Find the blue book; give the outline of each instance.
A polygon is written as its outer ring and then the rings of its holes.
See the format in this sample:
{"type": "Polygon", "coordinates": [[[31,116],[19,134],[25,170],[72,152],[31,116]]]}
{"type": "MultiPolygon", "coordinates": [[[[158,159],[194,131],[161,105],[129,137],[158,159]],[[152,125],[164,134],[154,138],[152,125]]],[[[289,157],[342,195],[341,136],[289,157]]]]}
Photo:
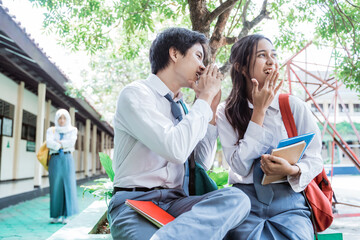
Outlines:
{"type": "Polygon", "coordinates": [[[306,143],[305,147],[299,159],[299,161],[302,157],[305,151],[310,143],[313,139],[315,135],[315,133],[311,133],[313,132],[305,134],[290,138],[281,140],[278,145],[277,148],[281,148],[303,141],[306,143]]]}
{"type": "MultiPolygon", "coordinates": [[[[302,135],[291,138],[285,139],[280,141],[277,148],[272,150],[271,155],[278,157],[280,157],[288,161],[292,165],[299,161],[302,157],[306,149],[314,137],[316,135],[313,133],[310,133],[302,135]]],[[[285,180],[287,176],[279,175],[272,175],[266,176],[268,175],[264,174],[263,177],[261,184],[264,185],[281,180],[285,180]]]]}

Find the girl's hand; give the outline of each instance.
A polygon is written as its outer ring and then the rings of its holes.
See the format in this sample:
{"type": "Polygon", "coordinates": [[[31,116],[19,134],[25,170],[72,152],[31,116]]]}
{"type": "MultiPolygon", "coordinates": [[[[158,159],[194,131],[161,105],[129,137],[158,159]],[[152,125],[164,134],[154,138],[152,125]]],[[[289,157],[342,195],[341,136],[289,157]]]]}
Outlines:
{"type": "Polygon", "coordinates": [[[261,156],[260,165],[261,168],[266,175],[285,175],[283,176],[292,175],[297,175],[300,171],[299,167],[295,165],[291,165],[288,161],[282,158],[273,156],[268,154],[265,154],[261,156]]]}
{"type": "Polygon", "coordinates": [[[254,107],[254,111],[260,111],[258,110],[266,111],[266,110],[274,99],[274,97],[280,88],[282,84],[282,82],[280,82],[276,87],[276,83],[279,77],[279,74],[277,66],[276,69],[270,72],[266,78],[264,84],[264,85],[260,91],[259,88],[259,84],[257,80],[253,78],[251,80],[253,84],[252,95],[252,103],[254,107]]]}
{"type": "Polygon", "coordinates": [[[270,73],[265,80],[264,85],[260,91],[259,88],[259,84],[257,80],[253,78],[254,79],[251,79],[253,84],[252,95],[253,113],[251,118],[251,122],[252,121],[261,126],[262,126],[267,108],[268,108],[272,101],[273,101],[274,97],[280,88],[283,82],[282,80],[277,86],[275,86],[279,76],[278,69],[278,65],[276,65],[276,69],[275,70],[270,72],[270,73]]]}

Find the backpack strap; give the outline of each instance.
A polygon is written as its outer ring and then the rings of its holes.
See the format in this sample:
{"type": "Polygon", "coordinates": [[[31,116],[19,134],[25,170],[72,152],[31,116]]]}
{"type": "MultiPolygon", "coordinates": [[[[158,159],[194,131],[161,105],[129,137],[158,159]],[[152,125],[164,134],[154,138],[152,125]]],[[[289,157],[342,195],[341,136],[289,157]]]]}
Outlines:
{"type": "MultiPolygon", "coordinates": [[[[289,102],[289,95],[291,94],[280,94],[279,97],[279,105],[283,121],[289,138],[293,137],[298,136],[297,129],[296,127],[294,118],[292,113],[291,110],[289,102]]],[[[317,228],[315,223],[315,219],[313,211],[304,191],[301,192],[304,196],[306,202],[309,207],[311,214],[311,220],[314,230],[315,239],[318,240],[317,228]]]]}
{"type": "Polygon", "coordinates": [[[291,110],[289,102],[289,94],[280,94],[279,97],[279,104],[280,110],[285,127],[289,138],[294,137],[298,135],[296,127],[294,118],[292,113],[291,110]]]}

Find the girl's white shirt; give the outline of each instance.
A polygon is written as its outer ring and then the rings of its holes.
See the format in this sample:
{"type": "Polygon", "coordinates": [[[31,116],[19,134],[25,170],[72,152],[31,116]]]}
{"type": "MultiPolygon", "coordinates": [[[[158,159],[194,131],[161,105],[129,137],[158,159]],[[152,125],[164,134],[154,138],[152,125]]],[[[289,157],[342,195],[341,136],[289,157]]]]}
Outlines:
{"type": "MultiPolygon", "coordinates": [[[[288,138],[287,133],[281,115],[279,105],[278,96],[277,94],[273,101],[267,110],[265,116],[263,126],[250,121],[243,139],[237,144],[238,135],[231,126],[225,115],[225,103],[220,104],[218,108],[216,122],[225,158],[231,169],[229,173],[229,183],[232,184],[236,183],[253,184],[253,162],[263,154],[270,153],[272,149],[276,148],[280,140],[288,138]]],[[[287,180],[295,192],[299,192],[305,189],[312,179],[322,171],[323,167],[323,161],[321,155],[322,145],[320,131],[306,103],[294,96],[290,96],[289,101],[297,129],[299,135],[311,132],[315,132],[315,137],[308,147],[298,165],[301,170],[301,176],[288,176],[287,180]]],[[[249,101],[249,108],[254,108],[249,101]]]]}
{"type": "Polygon", "coordinates": [[[74,150],[75,143],[77,139],[77,128],[71,126],[71,120],[70,115],[68,111],[64,109],[60,109],[56,112],[55,117],[55,127],[50,127],[48,130],[47,128],[46,141],[47,146],[50,150],[50,154],[58,152],[61,147],[62,147],[64,152],[68,151],[73,152],[74,150]],[[58,121],[61,115],[65,116],[66,120],[65,125],[63,126],[59,126],[58,121]],[[61,141],[60,139],[60,133],[61,133],[65,134],[64,135],[61,141]]]}
{"type": "Polygon", "coordinates": [[[50,154],[58,152],[62,145],[63,151],[66,152],[68,151],[73,152],[74,150],[75,143],[77,139],[77,128],[74,127],[70,130],[65,133],[62,140],[60,140],[60,132],[56,130],[56,126],[54,132],[53,128],[55,127],[51,127],[47,129],[46,140],[47,146],[50,150],[50,154]],[[58,139],[61,143],[57,142],[58,139]]]}

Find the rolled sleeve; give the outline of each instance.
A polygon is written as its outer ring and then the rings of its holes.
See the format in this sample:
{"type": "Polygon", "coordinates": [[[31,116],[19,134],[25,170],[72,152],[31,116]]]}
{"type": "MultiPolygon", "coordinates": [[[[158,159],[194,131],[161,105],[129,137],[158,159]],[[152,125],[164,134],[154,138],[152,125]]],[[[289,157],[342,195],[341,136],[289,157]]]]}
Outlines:
{"type": "Polygon", "coordinates": [[[199,142],[194,150],[195,158],[197,162],[201,164],[204,168],[204,169],[209,170],[211,167],[213,163],[215,157],[216,149],[216,142],[218,134],[216,126],[212,125],[213,124],[208,124],[207,132],[204,138],[199,142]]]}
{"type": "Polygon", "coordinates": [[[259,156],[263,153],[267,151],[270,147],[271,142],[273,141],[273,137],[271,133],[261,126],[257,124],[252,121],[250,121],[246,131],[244,135],[244,140],[247,141],[251,142],[255,145],[255,149],[257,149],[259,153],[259,156]]]}
{"type": "Polygon", "coordinates": [[[226,160],[230,166],[233,171],[241,176],[248,176],[251,170],[254,160],[262,155],[270,146],[273,136],[261,126],[260,126],[255,123],[250,121],[246,131],[243,138],[238,143],[238,135],[233,128],[227,119],[225,115],[224,108],[224,103],[219,108],[217,115],[217,124],[220,138],[223,150],[226,160]]]}
{"type": "Polygon", "coordinates": [[[197,99],[191,109],[191,111],[196,111],[202,114],[205,118],[207,122],[209,122],[211,121],[213,117],[213,113],[209,104],[205,101],[201,99],[197,99]]]}
{"type": "Polygon", "coordinates": [[[52,150],[57,151],[61,148],[61,144],[56,141],[54,128],[52,127],[47,129],[46,138],[46,144],[48,148],[52,150]]]}

